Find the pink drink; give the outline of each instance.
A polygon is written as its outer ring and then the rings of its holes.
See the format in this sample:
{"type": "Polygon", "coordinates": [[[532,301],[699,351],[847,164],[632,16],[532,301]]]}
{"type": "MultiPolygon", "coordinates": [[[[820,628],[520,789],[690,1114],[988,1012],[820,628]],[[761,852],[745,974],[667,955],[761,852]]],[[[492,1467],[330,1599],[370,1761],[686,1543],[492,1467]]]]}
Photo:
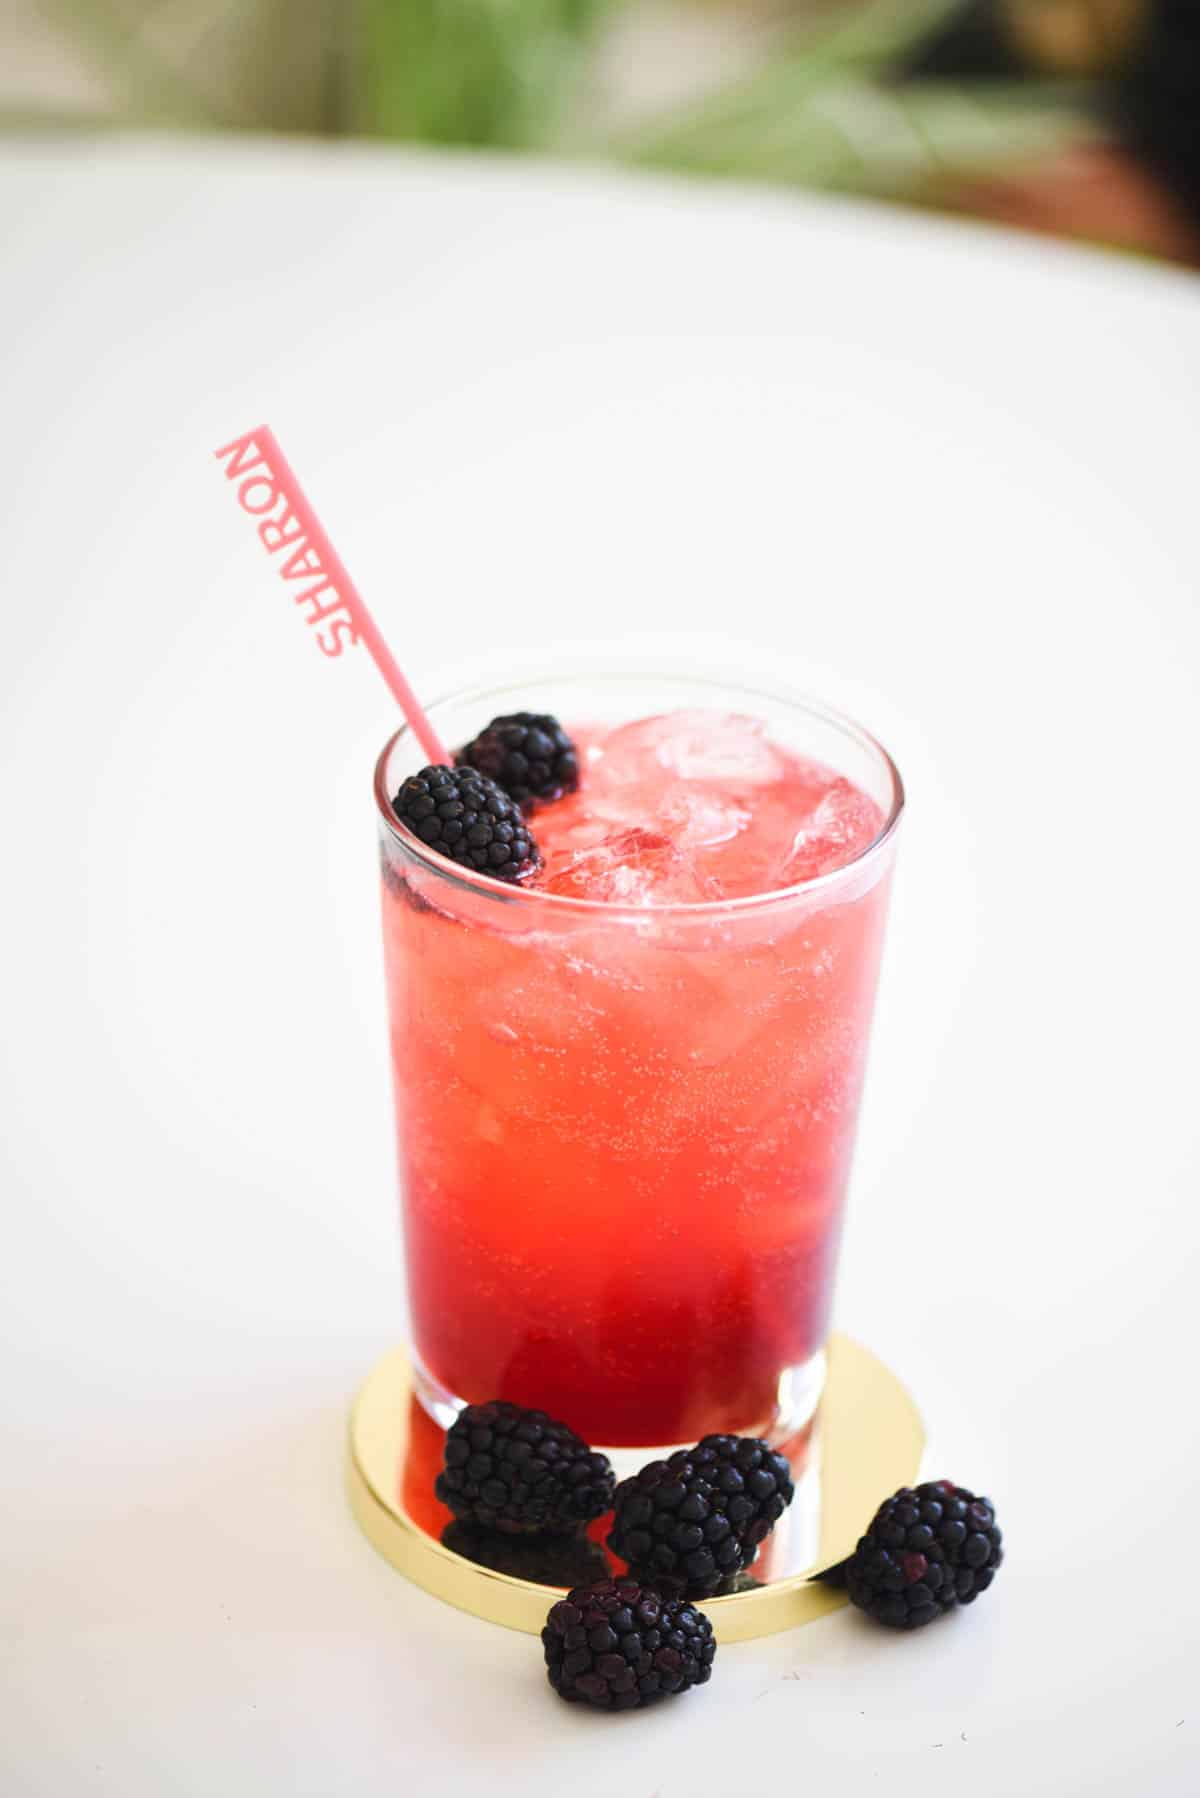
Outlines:
{"type": "Polygon", "coordinates": [[[580,790],[538,811],[533,826],[545,863],[529,882],[532,887],[575,898],[637,906],[709,903],[776,891],[838,869],[861,854],[883,829],[882,809],[855,785],[826,767],[769,742],[764,726],[752,718],[696,710],[656,716],[614,729],[576,728],[571,733],[581,755],[580,790]]]}
{"type": "MultiPolygon", "coordinates": [[[[477,1401],[499,1396],[546,1409],[597,1443],[635,1445],[689,1441],[712,1429],[759,1430],[786,1421],[789,1388],[820,1365],[882,936],[898,785],[881,751],[873,772],[879,797],[743,717],[691,710],[617,726],[566,722],[581,749],[581,790],[532,816],[545,864],[524,891],[459,874],[394,828],[385,828],[384,918],[410,1295],[416,1349],[428,1389],[477,1401]]],[[[380,791],[395,789],[395,750],[380,791]]]]}

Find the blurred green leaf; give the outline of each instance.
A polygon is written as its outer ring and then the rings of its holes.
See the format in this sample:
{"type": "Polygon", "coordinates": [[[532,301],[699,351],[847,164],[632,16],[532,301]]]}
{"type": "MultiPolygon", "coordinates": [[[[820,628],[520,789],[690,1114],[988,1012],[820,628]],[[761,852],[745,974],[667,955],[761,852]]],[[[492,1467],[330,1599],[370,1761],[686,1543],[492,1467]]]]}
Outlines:
{"type": "Polygon", "coordinates": [[[545,142],[606,0],[361,0],[359,104],[358,128],[372,135],[449,143],[523,147],[545,142]]]}
{"type": "MultiPolygon", "coordinates": [[[[583,138],[564,127],[599,24],[625,0],[304,0],[179,0],[166,10],[148,0],[42,0],[47,18],[103,78],[113,97],[113,118],[197,126],[255,125],[293,130],[349,130],[406,141],[560,150],[666,168],[922,199],[948,177],[998,171],[1090,134],[1083,90],[1028,83],[899,82],[894,74],[919,40],[957,9],[960,0],[851,0],[789,36],[754,75],[651,121],[632,134],[583,138]]],[[[48,117],[19,107],[9,112],[9,128],[48,117]]]]}
{"type": "Polygon", "coordinates": [[[1084,89],[1046,82],[898,83],[891,74],[905,51],[951,9],[952,0],[874,0],[843,21],[802,33],[757,75],[606,147],[631,162],[691,172],[761,179],[862,194],[915,196],[944,177],[1003,168],[1092,135],[1084,89]]]}
{"type": "Polygon", "coordinates": [[[949,84],[929,83],[893,88],[863,80],[841,79],[814,85],[804,73],[790,92],[785,84],[772,81],[771,92],[717,118],[679,120],[625,148],[626,158],[638,163],[693,172],[783,181],[840,191],[896,195],[913,192],[941,177],[1000,169],[1079,141],[1095,131],[1080,101],[1070,90],[974,84],[969,92],[949,84]]]}

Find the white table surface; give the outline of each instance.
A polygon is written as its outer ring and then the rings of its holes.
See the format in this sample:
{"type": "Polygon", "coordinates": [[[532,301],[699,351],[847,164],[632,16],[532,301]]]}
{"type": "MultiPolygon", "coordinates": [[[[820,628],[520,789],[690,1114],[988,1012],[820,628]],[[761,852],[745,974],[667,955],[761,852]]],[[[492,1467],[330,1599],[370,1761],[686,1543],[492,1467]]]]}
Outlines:
{"type": "Polygon", "coordinates": [[[1195,279],[985,230],[799,199],[451,156],[117,141],[5,149],[0,168],[0,507],[5,517],[2,695],[4,1267],[1,1787],[16,1798],[238,1794],[371,1798],[399,1790],[688,1798],[776,1789],[845,1794],[1193,1794],[1200,1783],[1197,1497],[1196,765],[1200,286],[1195,279]],[[650,653],[770,668],[857,711],[890,742],[911,792],[839,1300],[839,1318],[910,1381],[932,1429],[931,1467],[995,1496],[1011,1554],[985,1602],[910,1639],[843,1612],[794,1633],[722,1651],[708,1692],[629,1719],[581,1716],[549,1697],[537,1643],[448,1610],[395,1575],[357,1533],[342,1496],[343,1417],[359,1377],[402,1330],[368,769],[393,713],[365,654],[327,663],[309,641],[209,452],[262,419],[271,423],[422,691],[574,644],[640,635],[650,653]]]}

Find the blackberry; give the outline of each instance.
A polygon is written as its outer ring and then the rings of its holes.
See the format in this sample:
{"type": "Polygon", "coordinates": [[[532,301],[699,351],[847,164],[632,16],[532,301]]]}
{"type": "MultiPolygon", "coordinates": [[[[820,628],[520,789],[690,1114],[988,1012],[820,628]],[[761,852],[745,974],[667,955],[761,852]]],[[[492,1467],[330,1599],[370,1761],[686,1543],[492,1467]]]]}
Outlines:
{"type": "Polygon", "coordinates": [[[549,1683],[564,1701],[586,1703],[603,1710],[625,1710],[647,1705],[709,1681],[716,1648],[709,1619],[684,1600],[667,1598],[633,1580],[606,1580],[574,1589],[550,1609],[542,1636],[549,1683]]]}
{"type": "Polygon", "coordinates": [[[574,744],[554,716],[523,712],[495,717],[485,729],[456,755],[458,766],[471,766],[491,778],[526,811],[538,803],[554,800],[575,789],[578,783],[578,761],[574,744]]]}
{"type": "Polygon", "coordinates": [[[444,1466],[435,1483],[435,1496],[459,1518],[508,1534],[568,1533],[605,1512],[611,1505],[615,1480],[608,1458],[594,1452],[570,1428],[540,1412],[502,1401],[465,1407],[449,1430],[444,1449],[444,1466]]]}
{"type": "Polygon", "coordinates": [[[617,1488],[609,1547],[627,1563],[634,1577],[694,1597],[709,1597],[754,1560],[759,1546],[792,1500],[794,1489],[788,1462],[760,1439],[710,1434],[694,1448],[676,1451],[667,1460],[652,1462],[617,1488]]]}
{"type": "Polygon", "coordinates": [[[431,765],[405,780],[392,802],[397,818],[422,842],[458,863],[503,881],[514,882],[537,865],[541,857],[518,805],[492,781],[474,769],[457,769],[431,765]]]}
{"type": "Polygon", "coordinates": [[[852,1557],[844,1564],[845,1586],[852,1602],[882,1624],[901,1629],[919,1628],[959,1604],[968,1604],[989,1587],[1003,1558],[1002,1538],[991,1502],[946,1480],[901,1489],[880,1507],[852,1557]]]}

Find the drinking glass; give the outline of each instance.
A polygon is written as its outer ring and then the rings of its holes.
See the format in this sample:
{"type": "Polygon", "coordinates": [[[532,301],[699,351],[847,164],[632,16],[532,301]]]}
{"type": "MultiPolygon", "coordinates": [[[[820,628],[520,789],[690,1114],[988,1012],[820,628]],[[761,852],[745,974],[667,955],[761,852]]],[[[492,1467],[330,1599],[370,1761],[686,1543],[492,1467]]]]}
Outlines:
{"type": "Polygon", "coordinates": [[[717,1430],[782,1437],[806,1423],[818,1397],[902,795],[898,770],[880,745],[855,723],[803,698],[690,676],[564,671],[448,698],[429,709],[444,742],[464,743],[497,713],[552,710],[565,724],[612,725],[682,708],[751,715],[765,722],[770,740],[844,774],[877,803],[883,820],[876,838],[849,864],[782,890],[725,901],[655,906],[605,903],[501,884],[447,861],[398,826],[389,800],[426,759],[406,726],[386,744],[375,770],[383,878],[383,921],[401,1197],[416,1387],[427,1410],[447,1424],[460,1404],[502,1398],[547,1410],[597,1446],[666,1448],[717,1430]]]}

